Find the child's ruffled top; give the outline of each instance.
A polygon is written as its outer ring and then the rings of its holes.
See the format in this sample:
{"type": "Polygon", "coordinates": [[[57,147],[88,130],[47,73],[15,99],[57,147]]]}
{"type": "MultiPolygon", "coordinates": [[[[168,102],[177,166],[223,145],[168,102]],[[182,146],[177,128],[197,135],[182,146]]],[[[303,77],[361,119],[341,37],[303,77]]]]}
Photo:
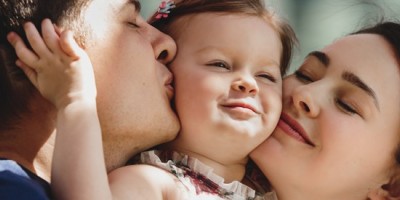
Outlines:
{"type": "Polygon", "coordinates": [[[212,168],[204,164],[197,159],[174,151],[164,151],[152,150],[141,153],[139,163],[152,165],[158,167],[167,171],[174,175],[182,184],[178,185],[187,199],[194,200],[199,199],[203,200],[214,199],[243,200],[277,200],[276,195],[273,193],[262,194],[245,185],[238,181],[234,181],[230,183],[224,183],[224,179],[214,173],[212,168]]]}

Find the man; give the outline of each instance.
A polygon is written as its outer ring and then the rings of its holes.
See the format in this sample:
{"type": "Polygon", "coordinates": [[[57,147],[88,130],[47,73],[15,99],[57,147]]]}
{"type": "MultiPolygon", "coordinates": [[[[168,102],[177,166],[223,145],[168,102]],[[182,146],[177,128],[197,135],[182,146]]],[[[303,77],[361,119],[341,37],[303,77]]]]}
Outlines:
{"type": "Polygon", "coordinates": [[[13,49],[6,39],[6,34],[12,30],[23,36],[23,23],[28,20],[38,25],[44,17],[48,17],[62,29],[67,28],[74,31],[77,40],[89,55],[94,67],[97,89],[97,107],[103,135],[103,142],[106,165],[108,172],[121,166],[133,155],[141,151],[174,138],[179,128],[179,124],[176,116],[170,107],[171,87],[172,76],[165,66],[175,56],[176,46],[172,39],[153,28],[142,19],[138,13],[140,6],[138,2],[131,0],[40,0],[0,0],[0,122],[0,195],[0,199],[44,199],[51,198],[47,182],[50,178],[50,170],[55,132],[55,108],[38,93],[15,64],[16,57],[13,49]]]}

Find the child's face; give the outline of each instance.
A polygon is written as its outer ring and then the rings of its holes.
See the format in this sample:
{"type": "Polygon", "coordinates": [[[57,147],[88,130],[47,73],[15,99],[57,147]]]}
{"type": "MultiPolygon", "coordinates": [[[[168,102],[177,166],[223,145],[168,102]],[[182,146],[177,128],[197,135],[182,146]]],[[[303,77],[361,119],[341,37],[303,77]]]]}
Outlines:
{"type": "Polygon", "coordinates": [[[279,67],[282,48],[278,34],[265,20],[254,16],[218,14],[207,13],[188,17],[176,22],[172,28],[178,34],[172,34],[178,45],[178,55],[171,65],[171,69],[175,77],[176,100],[175,100],[177,111],[181,121],[182,127],[178,140],[184,140],[184,144],[199,151],[218,151],[218,148],[230,153],[234,156],[245,156],[254,148],[269,136],[276,125],[280,115],[281,109],[282,81],[279,67]]]}

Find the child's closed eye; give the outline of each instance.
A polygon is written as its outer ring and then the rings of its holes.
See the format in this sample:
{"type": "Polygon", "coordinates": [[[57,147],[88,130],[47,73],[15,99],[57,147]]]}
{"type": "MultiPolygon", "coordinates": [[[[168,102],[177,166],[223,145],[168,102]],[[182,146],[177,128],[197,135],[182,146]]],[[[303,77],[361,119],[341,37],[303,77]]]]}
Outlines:
{"type": "Polygon", "coordinates": [[[225,62],[223,61],[215,61],[211,62],[205,65],[210,66],[212,66],[220,68],[223,68],[229,70],[231,69],[231,66],[225,62]]]}
{"type": "Polygon", "coordinates": [[[266,79],[274,83],[278,82],[277,81],[277,79],[272,75],[266,73],[262,73],[264,74],[260,74],[256,76],[263,78],[264,79],[266,79]]]}

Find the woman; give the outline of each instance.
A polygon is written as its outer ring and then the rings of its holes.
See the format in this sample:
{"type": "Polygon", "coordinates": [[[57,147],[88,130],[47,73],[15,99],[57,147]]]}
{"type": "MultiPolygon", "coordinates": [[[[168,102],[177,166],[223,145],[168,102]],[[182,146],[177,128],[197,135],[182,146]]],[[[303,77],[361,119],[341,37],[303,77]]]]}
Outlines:
{"type": "Polygon", "coordinates": [[[311,52],[297,71],[284,80],[283,89],[283,112],[277,127],[272,136],[251,153],[251,157],[261,170],[268,178],[277,195],[279,200],[354,200],[399,198],[400,152],[399,148],[400,116],[400,24],[387,22],[360,31],[338,40],[320,51],[311,52]]]}

